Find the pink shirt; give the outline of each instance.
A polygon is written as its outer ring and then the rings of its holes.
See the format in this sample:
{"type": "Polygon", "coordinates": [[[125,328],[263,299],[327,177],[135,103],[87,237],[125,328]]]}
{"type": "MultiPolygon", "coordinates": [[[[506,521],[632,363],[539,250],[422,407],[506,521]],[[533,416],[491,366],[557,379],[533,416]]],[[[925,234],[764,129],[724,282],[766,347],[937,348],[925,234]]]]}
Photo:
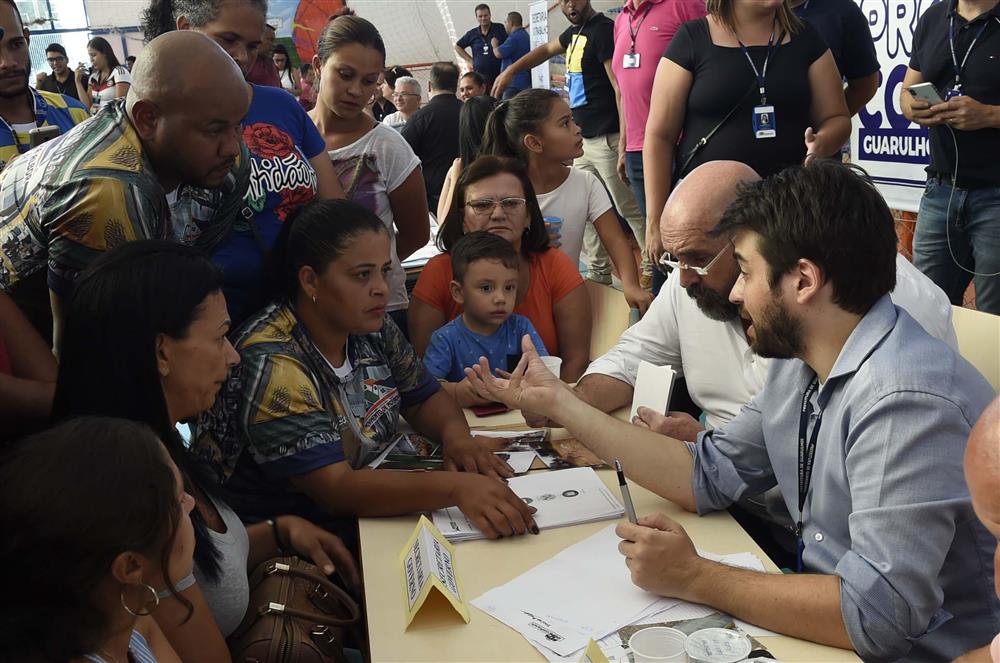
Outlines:
{"type": "Polygon", "coordinates": [[[700,18],[706,15],[705,0],[645,0],[637,11],[634,7],[636,0],[626,0],[622,10],[615,20],[614,29],[614,40],[615,44],[612,67],[620,89],[626,126],[626,151],[642,151],[646,121],[649,115],[650,101],[656,69],[668,45],[681,25],[687,21],[700,18]],[[635,50],[640,59],[640,67],[624,69],[624,56],[632,50],[631,32],[636,33],[635,50]]]}

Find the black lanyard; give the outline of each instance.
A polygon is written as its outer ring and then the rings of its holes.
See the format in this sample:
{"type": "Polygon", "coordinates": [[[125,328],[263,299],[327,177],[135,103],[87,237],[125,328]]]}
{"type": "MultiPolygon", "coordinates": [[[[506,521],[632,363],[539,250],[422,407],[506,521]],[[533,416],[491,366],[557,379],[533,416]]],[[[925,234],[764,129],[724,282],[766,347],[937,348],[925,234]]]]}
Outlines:
{"type": "MultiPolygon", "coordinates": [[[[579,28],[570,43],[566,58],[567,73],[571,61],[572,53],[575,49],[577,41],[582,32],[593,18],[597,15],[596,11],[592,16],[587,19],[579,28]]],[[[581,63],[581,71],[582,69],[582,61],[581,63]]]]}
{"type": "Polygon", "coordinates": [[[804,543],[803,538],[803,517],[804,507],[811,483],[817,440],[822,418],[822,410],[818,415],[811,435],[807,436],[808,425],[812,410],[810,399],[817,389],[819,384],[818,377],[814,377],[803,395],[800,413],[798,448],[798,504],[799,514],[795,529],[797,545],[797,571],[801,573],[804,569],[803,562],[804,543]]]}
{"type": "Polygon", "coordinates": [[[635,53],[635,45],[637,37],[642,25],[649,13],[652,7],[652,0],[647,0],[647,6],[642,16],[634,30],[632,24],[632,16],[629,15],[628,20],[628,24],[631,41],[630,53],[635,53]]]}
{"type": "Polygon", "coordinates": [[[955,46],[954,13],[949,16],[949,42],[954,73],[955,77],[953,89],[960,92],[961,86],[961,78],[968,59],[977,42],[992,21],[987,19],[976,34],[969,46],[960,64],[957,58],[955,46]]]}
{"type": "MultiPolygon", "coordinates": [[[[737,38],[738,42],[754,73],[757,81],[761,101],[760,105],[766,105],[766,78],[769,61],[776,46],[774,42],[775,28],[777,21],[776,16],[772,26],[772,31],[768,43],[768,50],[761,70],[758,70],[747,48],[743,42],[737,38]]],[[[782,33],[782,40],[785,34],[782,33]]]]}

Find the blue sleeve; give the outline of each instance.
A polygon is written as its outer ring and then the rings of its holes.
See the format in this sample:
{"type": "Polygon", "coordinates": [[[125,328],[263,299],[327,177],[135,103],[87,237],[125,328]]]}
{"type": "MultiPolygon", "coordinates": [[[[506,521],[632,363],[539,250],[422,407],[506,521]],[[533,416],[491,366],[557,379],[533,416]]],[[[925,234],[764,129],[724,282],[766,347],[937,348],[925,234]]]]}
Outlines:
{"type": "Polygon", "coordinates": [[[445,328],[441,328],[433,332],[431,339],[424,356],[424,364],[428,371],[436,378],[442,380],[448,380],[452,371],[454,354],[445,328]]]}
{"type": "Polygon", "coordinates": [[[519,338],[526,334],[529,336],[537,351],[540,356],[547,356],[551,354],[547,349],[530,320],[524,316],[518,316],[519,327],[518,334],[519,338]]]}
{"type": "Polygon", "coordinates": [[[517,50],[517,45],[514,39],[507,39],[497,47],[497,51],[505,58],[510,57],[513,51],[517,50]]]}
{"type": "Polygon", "coordinates": [[[471,30],[462,36],[456,43],[459,48],[464,49],[471,45],[471,30]]]}
{"type": "Polygon", "coordinates": [[[776,485],[776,479],[765,444],[762,421],[762,414],[755,398],[743,408],[737,417],[721,428],[705,431],[698,435],[697,442],[688,444],[694,455],[694,466],[692,486],[699,514],[725,509],[746,494],[752,495],[762,493],[776,485]]]}
{"type": "Polygon", "coordinates": [[[305,155],[308,159],[312,159],[325,152],[326,148],[325,141],[319,132],[315,124],[300,104],[292,97],[294,111],[299,117],[302,128],[302,142],[301,147],[305,155]]]}

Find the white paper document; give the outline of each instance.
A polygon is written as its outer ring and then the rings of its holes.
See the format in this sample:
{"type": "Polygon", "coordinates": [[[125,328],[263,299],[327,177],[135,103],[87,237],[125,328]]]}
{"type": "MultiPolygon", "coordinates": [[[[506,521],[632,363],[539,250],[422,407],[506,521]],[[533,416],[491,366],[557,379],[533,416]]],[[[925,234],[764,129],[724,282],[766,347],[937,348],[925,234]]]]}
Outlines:
{"type": "MultiPolygon", "coordinates": [[[[578,524],[618,518],[624,514],[624,508],[591,467],[584,467],[531,474],[510,479],[508,485],[512,491],[530,505],[538,509],[533,518],[540,529],[548,529],[578,524]]],[[[482,532],[455,506],[433,512],[433,522],[449,541],[457,542],[484,538],[482,532]]]]}
{"type": "Polygon", "coordinates": [[[639,407],[646,407],[665,415],[669,405],[675,373],[671,366],[658,366],[642,359],[638,368],[634,391],[634,395],[629,417],[629,421],[635,418],[639,407]]]}

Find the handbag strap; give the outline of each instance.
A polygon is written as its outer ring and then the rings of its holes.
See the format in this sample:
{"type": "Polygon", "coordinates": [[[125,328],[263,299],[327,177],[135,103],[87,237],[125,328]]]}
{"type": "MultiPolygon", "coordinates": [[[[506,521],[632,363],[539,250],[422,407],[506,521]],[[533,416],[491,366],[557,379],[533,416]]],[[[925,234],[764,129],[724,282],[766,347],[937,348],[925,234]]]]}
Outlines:
{"type": "MultiPolygon", "coordinates": [[[[356,602],[342,589],[325,577],[319,574],[310,572],[291,565],[284,565],[288,568],[281,571],[287,575],[298,577],[315,583],[325,591],[329,597],[341,604],[349,614],[349,618],[344,619],[327,617],[325,623],[332,625],[340,626],[353,624],[360,620],[360,609],[356,602]]],[[[295,614],[291,612],[287,614],[295,614]]]]}
{"type": "Polygon", "coordinates": [[[676,172],[675,183],[682,178],[692,160],[715,134],[729,119],[742,104],[747,97],[758,86],[755,81],[718,123],[697,142],[684,158],[682,165],[676,172]]]}

